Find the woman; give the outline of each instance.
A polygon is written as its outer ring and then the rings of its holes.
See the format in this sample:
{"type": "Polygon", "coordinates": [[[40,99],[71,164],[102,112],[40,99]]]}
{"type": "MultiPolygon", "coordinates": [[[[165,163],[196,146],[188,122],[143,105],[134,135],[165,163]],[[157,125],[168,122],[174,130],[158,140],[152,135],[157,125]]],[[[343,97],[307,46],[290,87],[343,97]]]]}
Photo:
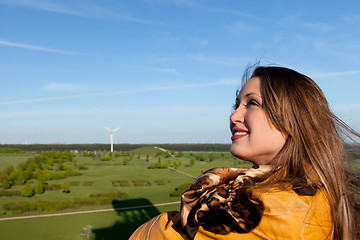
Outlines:
{"type": "Polygon", "coordinates": [[[174,212],[164,213],[139,227],[130,239],[357,239],[359,235],[359,202],[358,197],[359,177],[349,169],[347,157],[341,136],[346,133],[360,136],[331,112],[325,97],[319,87],[308,77],[288,68],[276,67],[257,67],[249,78],[245,77],[245,83],[236,98],[235,109],[230,118],[230,127],[232,134],[231,152],[235,157],[255,163],[255,167],[247,170],[219,168],[210,170],[201,175],[183,195],[180,213],[174,212]]]}

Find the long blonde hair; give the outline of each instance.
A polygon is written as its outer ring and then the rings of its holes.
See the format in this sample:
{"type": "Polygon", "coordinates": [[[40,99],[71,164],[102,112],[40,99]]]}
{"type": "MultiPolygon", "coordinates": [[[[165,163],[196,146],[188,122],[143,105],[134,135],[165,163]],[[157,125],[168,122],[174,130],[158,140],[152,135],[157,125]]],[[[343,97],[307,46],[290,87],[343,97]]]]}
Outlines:
{"type": "Polygon", "coordinates": [[[274,162],[281,168],[269,179],[274,183],[286,182],[291,184],[295,190],[324,188],[327,192],[330,204],[333,225],[329,239],[356,239],[359,235],[359,192],[359,175],[352,171],[349,166],[343,138],[344,133],[350,136],[360,137],[360,135],[333,114],[322,91],[312,79],[291,69],[273,66],[265,67],[258,66],[252,73],[250,77],[259,77],[262,82],[261,88],[264,100],[264,108],[274,126],[287,137],[285,145],[274,162]]]}

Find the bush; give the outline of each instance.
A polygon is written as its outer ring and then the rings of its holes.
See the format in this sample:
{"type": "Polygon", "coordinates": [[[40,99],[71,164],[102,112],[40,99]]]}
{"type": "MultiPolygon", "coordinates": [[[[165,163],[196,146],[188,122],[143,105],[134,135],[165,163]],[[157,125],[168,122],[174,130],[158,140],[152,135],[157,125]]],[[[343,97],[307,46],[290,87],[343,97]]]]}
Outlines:
{"type": "Polygon", "coordinates": [[[22,187],[21,191],[21,195],[24,197],[32,197],[34,194],[34,190],[32,186],[31,187],[30,183],[27,183],[22,187]]]}
{"type": "Polygon", "coordinates": [[[118,180],[118,182],[120,185],[121,186],[131,186],[130,182],[127,180],[118,180]]]}
{"type": "Polygon", "coordinates": [[[84,181],[83,184],[83,186],[92,186],[94,183],[94,181],[84,181]]]}
{"type": "Polygon", "coordinates": [[[80,164],[76,167],[80,170],[86,170],[89,168],[84,164],[80,164]]]}
{"type": "Polygon", "coordinates": [[[73,202],[69,201],[65,202],[66,201],[39,201],[30,203],[30,202],[25,201],[23,202],[14,202],[8,203],[3,205],[3,209],[7,211],[11,211],[16,214],[27,212],[36,211],[58,211],[58,210],[74,208],[76,207],[73,202]]]}
{"type": "Polygon", "coordinates": [[[88,205],[86,206],[95,205],[110,205],[115,200],[124,200],[129,198],[129,196],[127,193],[121,192],[111,192],[109,193],[105,193],[91,194],[89,198],[78,198],[74,200],[74,204],[81,206],[88,205]]]}
{"type": "Polygon", "coordinates": [[[168,168],[168,164],[164,164],[154,163],[155,164],[150,164],[148,167],[148,169],[161,169],[168,168]]]}
{"type": "Polygon", "coordinates": [[[93,226],[89,225],[87,225],[87,226],[83,228],[81,234],[80,234],[83,239],[88,240],[95,240],[95,236],[96,237],[93,231],[93,226]]]}
{"type": "Polygon", "coordinates": [[[166,184],[165,180],[155,180],[155,183],[158,185],[165,185],[166,184]]]}
{"type": "Polygon", "coordinates": [[[62,184],[61,187],[63,192],[67,194],[70,193],[70,187],[69,183],[66,183],[66,182],[62,184]]]}
{"type": "Polygon", "coordinates": [[[78,170],[76,170],[71,167],[67,167],[64,174],[66,175],[64,176],[77,176],[81,175],[80,171],[78,170]]]}
{"type": "Polygon", "coordinates": [[[113,200],[124,200],[129,198],[129,195],[127,193],[123,192],[107,192],[109,193],[104,193],[92,194],[91,193],[90,198],[105,198],[113,200]]]}
{"type": "Polygon", "coordinates": [[[36,186],[35,186],[34,190],[36,194],[41,194],[45,192],[45,190],[44,183],[40,181],[38,181],[36,186]]]}
{"type": "Polygon", "coordinates": [[[21,191],[17,190],[1,190],[0,193],[0,197],[10,197],[21,196],[21,191]]]}
{"type": "Polygon", "coordinates": [[[25,212],[36,211],[56,211],[65,209],[69,209],[76,208],[81,206],[90,205],[112,205],[113,201],[120,200],[125,200],[129,198],[128,194],[124,192],[112,192],[108,193],[102,193],[89,195],[91,196],[87,198],[79,198],[72,201],[45,201],[29,202],[25,201],[21,202],[11,202],[3,205],[3,211],[11,211],[15,214],[20,214],[25,212]]]}
{"type": "Polygon", "coordinates": [[[4,189],[8,189],[11,188],[12,184],[12,182],[7,180],[5,180],[2,182],[2,186],[4,189]]]}
{"type": "Polygon", "coordinates": [[[134,187],[135,186],[151,186],[151,183],[145,180],[141,180],[137,179],[139,180],[133,180],[134,187]]]}
{"type": "Polygon", "coordinates": [[[167,152],[163,152],[164,157],[166,158],[170,158],[171,156],[171,154],[167,152]]]}
{"type": "Polygon", "coordinates": [[[108,155],[110,156],[105,156],[101,158],[101,161],[108,161],[112,160],[112,156],[108,155]]]}

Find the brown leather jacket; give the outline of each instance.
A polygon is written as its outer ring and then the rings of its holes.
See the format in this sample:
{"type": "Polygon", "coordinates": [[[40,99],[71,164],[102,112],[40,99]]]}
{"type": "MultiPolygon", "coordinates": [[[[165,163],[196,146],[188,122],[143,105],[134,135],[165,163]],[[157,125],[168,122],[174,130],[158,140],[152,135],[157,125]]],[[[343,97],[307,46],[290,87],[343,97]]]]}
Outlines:
{"type": "MultiPolygon", "coordinates": [[[[217,239],[226,240],[239,239],[243,240],[272,239],[302,239],[314,239],[318,240],[323,239],[328,239],[332,225],[330,209],[325,190],[318,190],[314,196],[301,196],[297,194],[292,190],[280,191],[272,191],[262,192],[258,190],[253,192],[253,197],[261,200],[265,208],[260,223],[251,231],[247,233],[235,233],[231,232],[222,235],[213,233],[205,230],[201,227],[195,237],[195,240],[202,240],[217,239]]],[[[170,212],[161,214],[139,227],[131,236],[130,240],[140,239],[143,240],[161,240],[166,239],[176,240],[187,239],[172,227],[181,220],[178,212],[170,212]]]]}

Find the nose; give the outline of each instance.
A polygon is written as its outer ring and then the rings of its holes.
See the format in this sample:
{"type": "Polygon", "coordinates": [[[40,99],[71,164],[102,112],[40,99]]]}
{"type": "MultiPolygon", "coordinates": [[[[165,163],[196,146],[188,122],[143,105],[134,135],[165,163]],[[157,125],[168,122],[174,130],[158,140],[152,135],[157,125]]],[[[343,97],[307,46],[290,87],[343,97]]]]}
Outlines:
{"type": "Polygon", "coordinates": [[[245,113],[245,106],[239,106],[232,114],[230,117],[230,122],[235,125],[237,123],[244,123],[245,119],[244,121],[245,117],[244,119],[245,113]]]}

